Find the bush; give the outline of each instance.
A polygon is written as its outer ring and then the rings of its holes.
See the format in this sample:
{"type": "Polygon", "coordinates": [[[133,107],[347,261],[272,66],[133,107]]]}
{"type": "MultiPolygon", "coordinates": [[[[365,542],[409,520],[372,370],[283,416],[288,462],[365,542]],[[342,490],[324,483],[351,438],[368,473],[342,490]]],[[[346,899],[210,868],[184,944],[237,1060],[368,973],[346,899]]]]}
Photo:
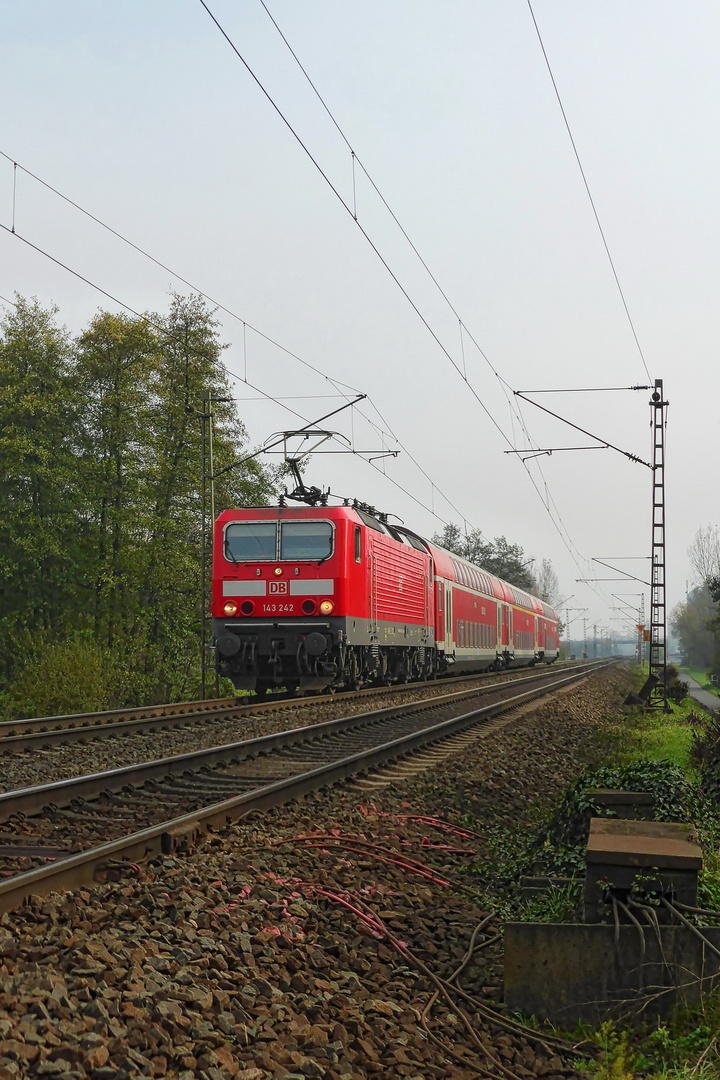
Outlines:
{"type": "Polygon", "coordinates": [[[109,652],[91,639],[83,637],[45,644],[34,654],[28,655],[5,696],[5,711],[8,718],[48,716],[70,713],[97,711],[113,707],[115,675],[109,652]]]}
{"type": "Polygon", "coordinates": [[[674,665],[668,664],[666,668],[666,678],[665,682],[667,695],[670,700],[680,704],[687,696],[689,691],[689,687],[688,683],[681,679],[678,670],[674,665]]]}

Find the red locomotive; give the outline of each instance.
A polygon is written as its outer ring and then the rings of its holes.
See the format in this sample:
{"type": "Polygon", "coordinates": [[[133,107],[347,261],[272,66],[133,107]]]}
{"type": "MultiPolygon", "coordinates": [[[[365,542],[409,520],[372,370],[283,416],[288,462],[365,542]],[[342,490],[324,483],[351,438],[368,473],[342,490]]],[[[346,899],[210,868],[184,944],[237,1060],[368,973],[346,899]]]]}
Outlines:
{"type": "Polygon", "coordinates": [[[457,674],[553,661],[559,656],[558,615],[549,605],[427,541],[406,528],[389,524],[368,506],[250,508],[225,511],[216,521],[211,606],[217,670],[237,687],[263,692],[278,685],[303,691],[433,678],[451,672],[457,674]]]}

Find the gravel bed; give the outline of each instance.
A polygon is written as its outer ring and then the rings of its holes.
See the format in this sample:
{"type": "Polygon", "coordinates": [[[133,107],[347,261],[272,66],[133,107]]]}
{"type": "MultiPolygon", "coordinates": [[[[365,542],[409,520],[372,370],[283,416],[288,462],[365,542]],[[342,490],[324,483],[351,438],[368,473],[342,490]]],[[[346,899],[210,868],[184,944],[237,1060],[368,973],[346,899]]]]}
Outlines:
{"type": "Polygon", "coordinates": [[[402,690],[389,688],[387,692],[349,700],[337,700],[330,696],[320,696],[310,705],[297,706],[291,700],[286,707],[264,715],[261,711],[233,719],[213,717],[194,724],[152,732],[112,736],[83,743],[67,744],[4,755],[0,791],[8,791],[190,752],[219,745],[374,710],[477,686],[481,688],[489,683],[512,681],[515,676],[506,674],[490,680],[479,678],[477,682],[454,686],[439,682],[402,690]]]}
{"type": "Polygon", "coordinates": [[[364,791],[360,784],[332,790],[235,825],[206,841],[195,855],[126,869],[122,880],[41,900],[0,919],[0,1080],[19,1077],[116,1078],[151,1076],[196,1080],[359,1080],[366,1077],[522,1080],[576,1076],[578,1051],[519,1028],[502,1014],[499,926],[465,886],[461,868],[483,859],[485,829],[510,820],[518,825],[533,819],[539,805],[550,806],[596,752],[598,736],[627,691],[625,675],[615,669],[600,675],[495,731],[438,768],[404,783],[364,791]],[[476,951],[451,987],[450,980],[466,956],[476,928],[476,951]],[[472,831],[462,825],[472,815],[472,831]]]}

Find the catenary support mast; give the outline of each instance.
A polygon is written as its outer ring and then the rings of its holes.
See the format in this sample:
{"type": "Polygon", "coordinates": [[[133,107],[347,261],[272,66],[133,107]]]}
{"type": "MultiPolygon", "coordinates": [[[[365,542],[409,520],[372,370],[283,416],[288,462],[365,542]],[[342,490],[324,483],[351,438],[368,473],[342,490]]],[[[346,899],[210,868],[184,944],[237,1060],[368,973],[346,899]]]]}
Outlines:
{"type": "Polygon", "coordinates": [[[665,507],[665,431],[667,404],[663,396],[663,380],[655,380],[655,388],[650,402],[653,449],[652,546],[650,616],[650,647],[649,672],[658,680],[650,690],[649,707],[668,709],[666,678],[667,659],[666,654],[665,507]]]}

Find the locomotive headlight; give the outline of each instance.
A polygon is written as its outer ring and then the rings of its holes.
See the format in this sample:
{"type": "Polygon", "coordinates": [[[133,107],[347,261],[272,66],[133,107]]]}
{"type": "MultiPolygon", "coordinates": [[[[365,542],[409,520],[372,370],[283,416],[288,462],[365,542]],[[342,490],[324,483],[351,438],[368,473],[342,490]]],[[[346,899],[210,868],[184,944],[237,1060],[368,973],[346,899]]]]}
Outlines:
{"type": "Polygon", "coordinates": [[[320,612],[325,615],[328,615],[332,613],[334,609],[334,605],[332,601],[328,600],[323,600],[320,604],[320,612]]]}
{"type": "Polygon", "coordinates": [[[283,570],[282,567],[277,566],[279,567],[275,567],[274,571],[275,575],[279,576],[283,574],[283,570]]]}
{"type": "Polygon", "coordinates": [[[226,616],[230,616],[235,615],[239,606],[233,601],[229,601],[225,603],[223,610],[226,616]]]}

